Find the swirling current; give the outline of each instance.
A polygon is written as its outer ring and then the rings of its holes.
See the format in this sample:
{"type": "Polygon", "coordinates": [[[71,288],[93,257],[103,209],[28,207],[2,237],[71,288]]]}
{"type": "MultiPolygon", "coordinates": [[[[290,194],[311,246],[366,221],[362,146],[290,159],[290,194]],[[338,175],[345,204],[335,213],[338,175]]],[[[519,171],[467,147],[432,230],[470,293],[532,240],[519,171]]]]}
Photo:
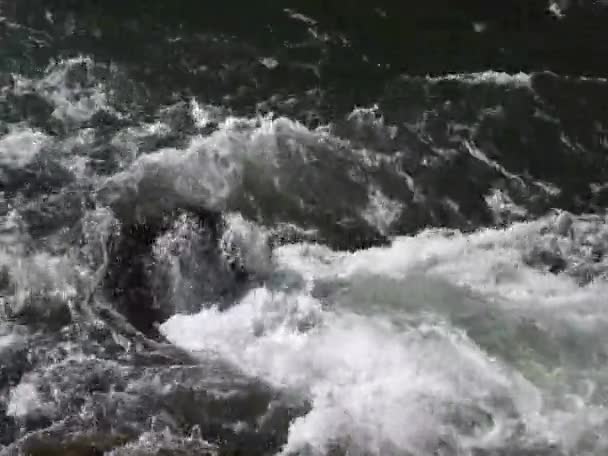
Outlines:
{"type": "Polygon", "coordinates": [[[428,0],[424,2],[325,0],[292,1],[114,0],[1,0],[0,13],[0,455],[50,455],[517,456],[600,456],[608,454],[608,15],[606,1],[516,0],[509,2],[428,0]]]}

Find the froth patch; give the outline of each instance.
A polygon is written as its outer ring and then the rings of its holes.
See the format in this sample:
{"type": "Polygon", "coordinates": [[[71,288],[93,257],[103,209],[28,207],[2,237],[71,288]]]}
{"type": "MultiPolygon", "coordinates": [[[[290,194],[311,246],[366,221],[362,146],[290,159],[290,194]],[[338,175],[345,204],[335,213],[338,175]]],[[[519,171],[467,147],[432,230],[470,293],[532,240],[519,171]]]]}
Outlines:
{"type": "Polygon", "coordinates": [[[19,419],[24,419],[31,416],[44,414],[49,412],[50,404],[45,403],[42,399],[38,390],[35,377],[33,377],[28,380],[25,379],[11,390],[6,413],[9,416],[19,419]]]}
{"type": "Polygon", "coordinates": [[[21,168],[31,163],[50,140],[45,134],[28,128],[13,128],[7,134],[0,138],[0,165],[12,168],[21,168]]]}
{"type": "Polygon", "coordinates": [[[84,57],[79,57],[51,63],[45,70],[43,77],[39,79],[30,79],[22,77],[16,78],[14,91],[17,96],[29,93],[34,93],[41,96],[53,106],[52,116],[64,122],[82,123],[89,120],[99,111],[112,111],[107,94],[106,87],[100,78],[95,74],[96,64],[92,59],[84,57]]]}
{"type": "Polygon", "coordinates": [[[489,70],[491,71],[471,73],[454,73],[438,76],[429,76],[425,79],[431,83],[436,83],[444,81],[457,81],[465,84],[480,85],[485,84],[504,85],[516,87],[531,88],[531,75],[524,73],[509,73],[489,70]]]}
{"type": "Polygon", "coordinates": [[[401,213],[402,209],[402,205],[398,202],[389,198],[380,190],[376,188],[372,188],[369,192],[369,202],[362,214],[363,218],[373,227],[377,229],[382,234],[388,234],[392,224],[397,220],[401,213]]]}

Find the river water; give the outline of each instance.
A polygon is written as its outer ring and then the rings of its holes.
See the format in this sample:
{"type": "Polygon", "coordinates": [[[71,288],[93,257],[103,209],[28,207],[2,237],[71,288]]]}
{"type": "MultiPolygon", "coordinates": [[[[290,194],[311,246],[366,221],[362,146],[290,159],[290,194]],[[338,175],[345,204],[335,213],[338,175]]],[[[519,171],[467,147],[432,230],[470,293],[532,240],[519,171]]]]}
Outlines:
{"type": "Polygon", "coordinates": [[[211,455],[598,456],[608,453],[608,62],[605,2],[465,2],[459,7],[437,0],[404,6],[401,2],[261,2],[3,0],[0,9],[0,455],[211,455]]]}

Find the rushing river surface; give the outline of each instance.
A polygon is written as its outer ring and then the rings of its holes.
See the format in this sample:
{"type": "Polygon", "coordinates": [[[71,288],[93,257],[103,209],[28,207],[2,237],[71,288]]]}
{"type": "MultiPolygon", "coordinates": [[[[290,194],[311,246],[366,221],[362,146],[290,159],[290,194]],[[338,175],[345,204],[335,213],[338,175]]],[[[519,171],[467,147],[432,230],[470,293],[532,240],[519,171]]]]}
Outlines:
{"type": "Polygon", "coordinates": [[[605,456],[608,452],[608,1],[415,1],[0,0],[0,455],[58,456],[139,455],[424,456],[605,456]]]}

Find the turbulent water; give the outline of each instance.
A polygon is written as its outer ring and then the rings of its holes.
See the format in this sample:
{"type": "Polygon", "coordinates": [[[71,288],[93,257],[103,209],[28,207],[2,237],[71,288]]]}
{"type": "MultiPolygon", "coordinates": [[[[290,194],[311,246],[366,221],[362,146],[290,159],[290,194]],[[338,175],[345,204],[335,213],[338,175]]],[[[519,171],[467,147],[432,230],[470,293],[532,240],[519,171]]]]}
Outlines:
{"type": "Polygon", "coordinates": [[[607,2],[463,2],[462,7],[435,0],[404,6],[399,2],[269,2],[3,0],[0,14],[0,455],[111,455],[596,456],[608,454],[608,91],[607,2]]]}

